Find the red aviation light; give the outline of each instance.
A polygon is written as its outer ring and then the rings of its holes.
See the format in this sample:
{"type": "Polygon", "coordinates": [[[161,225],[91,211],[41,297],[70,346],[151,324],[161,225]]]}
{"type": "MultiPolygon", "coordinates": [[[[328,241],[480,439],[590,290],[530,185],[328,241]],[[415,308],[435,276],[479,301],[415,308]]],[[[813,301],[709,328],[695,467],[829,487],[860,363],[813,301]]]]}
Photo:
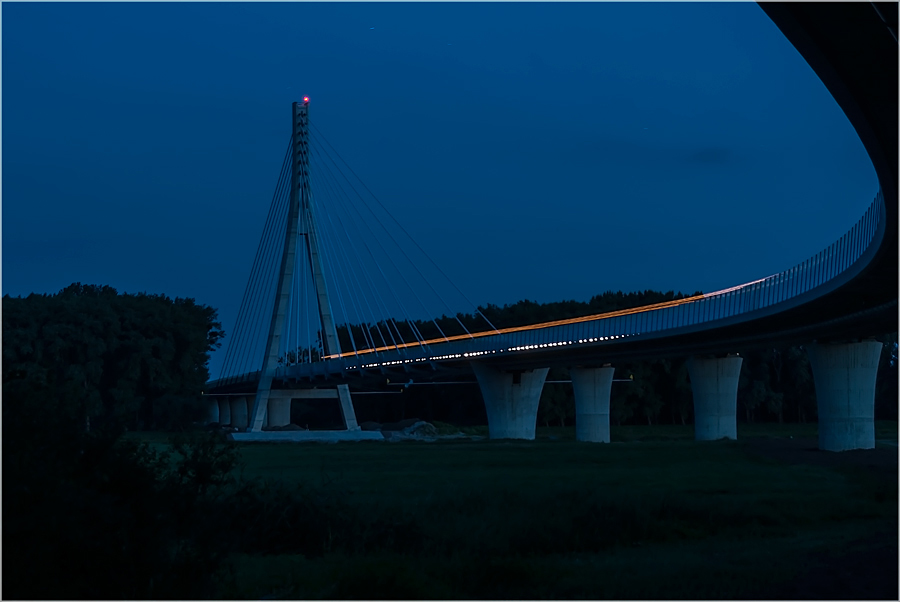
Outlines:
{"type": "Polygon", "coordinates": [[[308,96],[304,96],[303,98],[303,102],[306,103],[310,102],[309,101],[309,97],[308,96]]]}

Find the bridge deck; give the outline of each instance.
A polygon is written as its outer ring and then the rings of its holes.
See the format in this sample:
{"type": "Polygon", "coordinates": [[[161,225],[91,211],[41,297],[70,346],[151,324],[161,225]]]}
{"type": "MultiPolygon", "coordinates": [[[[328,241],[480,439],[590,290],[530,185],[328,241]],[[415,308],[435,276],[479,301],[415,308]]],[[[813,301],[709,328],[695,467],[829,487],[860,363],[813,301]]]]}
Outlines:
{"type": "MultiPolygon", "coordinates": [[[[780,315],[785,315],[829,294],[849,282],[868,266],[885,241],[885,201],[880,191],[865,214],[841,239],[802,263],[775,275],[717,292],[636,308],[552,322],[361,351],[332,356],[321,361],[282,366],[276,370],[275,379],[299,387],[321,384],[323,379],[345,381],[398,369],[406,371],[421,369],[435,373],[452,368],[462,362],[481,361],[511,365],[571,365],[619,355],[624,351],[646,350],[650,346],[670,347],[673,342],[715,331],[721,333],[733,327],[780,315]]],[[[253,388],[259,377],[259,372],[208,383],[208,392],[253,388]]],[[[871,316],[863,313],[855,320],[855,324],[872,323],[877,332],[886,317],[897,314],[889,305],[871,316]]],[[[817,322],[832,320],[836,317],[820,314],[817,322]]],[[[720,337],[720,346],[727,344],[729,337],[720,337]]],[[[803,326],[803,320],[797,319],[796,327],[803,326]]]]}

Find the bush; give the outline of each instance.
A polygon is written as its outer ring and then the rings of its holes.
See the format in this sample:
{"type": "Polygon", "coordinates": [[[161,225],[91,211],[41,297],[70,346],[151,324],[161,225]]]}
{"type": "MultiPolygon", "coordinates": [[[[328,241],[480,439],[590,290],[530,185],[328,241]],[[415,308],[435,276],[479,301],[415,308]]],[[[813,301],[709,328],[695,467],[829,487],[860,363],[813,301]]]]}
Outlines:
{"type": "MultiPolygon", "coordinates": [[[[216,500],[234,467],[234,458],[222,444],[207,437],[184,438],[178,447],[182,455],[175,458],[114,434],[100,432],[80,437],[78,448],[70,449],[70,462],[53,464],[47,457],[19,460],[14,477],[18,486],[4,491],[4,544],[16,554],[3,554],[3,598],[82,599],[186,598],[215,597],[221,576],[227,573],[228,544],[206,510],[206,505],[216,500]]],[[[3,457],[16,456],[16,450],[7,450],[3,457]]]]}
{"type": "Polygon", "coordinates": [[[461,429],[451,424],[439,421],[434,421],[431,423],[435,428],[438,435],[451,435],[456,434],[461,432],[461,429]]]}

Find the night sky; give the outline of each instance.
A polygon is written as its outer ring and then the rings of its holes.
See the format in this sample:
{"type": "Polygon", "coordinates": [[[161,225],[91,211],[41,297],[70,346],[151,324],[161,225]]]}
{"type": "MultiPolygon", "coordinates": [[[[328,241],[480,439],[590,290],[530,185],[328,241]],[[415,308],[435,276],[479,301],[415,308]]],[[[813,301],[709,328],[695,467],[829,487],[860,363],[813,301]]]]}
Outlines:
{"type": "Polygon", "coordinates": [[[712,291],[770,275],[805,259],[840,237],[864,211],[877,191],[876,175],[853,128],[808,65],[755,3],[354,4],[8,3],[2,4],[2,292],[11,296],[55,292],[73,282],[108,284],[122,291],[188,296],[218,308],[226,331],[232,328],[270,203],[290,129],[290,103],[309,94],[311,118],[368,186],[458,287],[476,304],[587,299],[606,290],[712,291]]]}

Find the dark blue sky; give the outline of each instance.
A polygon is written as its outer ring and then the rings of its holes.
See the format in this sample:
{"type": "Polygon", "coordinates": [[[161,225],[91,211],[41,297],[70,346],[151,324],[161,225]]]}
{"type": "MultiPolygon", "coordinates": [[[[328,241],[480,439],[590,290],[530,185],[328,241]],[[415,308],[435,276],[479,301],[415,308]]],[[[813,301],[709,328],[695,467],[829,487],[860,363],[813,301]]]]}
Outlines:
{"type": "Polygon", "coordinates": [[[609,289],[715,290],[772,274],[806,258],[836,239],[860,216],[877,191],[876,175],[855,132],[818,78],[755,3],[359,4],[3,3],[2,10],[3,293],[55,292],[74,281],[111,285],[122,291],[189,296],[218,308],[226,330],[232,327],[266,216],[289,132],[290,103],[309,94],[312,118],[371,189],[456,284],[476,303],[585,299],[609,289]]]}

